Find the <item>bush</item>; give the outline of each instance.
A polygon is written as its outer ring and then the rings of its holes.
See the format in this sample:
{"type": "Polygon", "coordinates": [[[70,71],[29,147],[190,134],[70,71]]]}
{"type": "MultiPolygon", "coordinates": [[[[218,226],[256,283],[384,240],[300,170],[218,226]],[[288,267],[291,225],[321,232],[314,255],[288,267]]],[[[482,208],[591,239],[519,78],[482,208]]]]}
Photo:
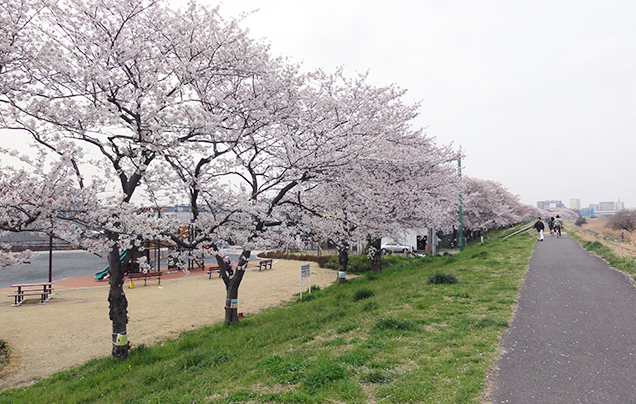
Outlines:
{"type": "Polygon", "coordinates": [[[582,217],[580,217],[575,221],[575,225],[580,227],[581,226],[587,223],[587,222],[586,218],[582,217]]]}
{"type": "Polygon", "coordinates": [[[458,279],[452,274],[439,272],[437,272],[430,276],[429,275],[428,282],[430,284],[456,284],[458,283],[458,279]]]}
{"type": "MultiPolygon", "coordinates": [[[[320,256],[309,254],[288,254],[278,251],[270,251],[264,252],[258,255],[259,258],[276,259],[283,259],[305,261],[317,262],[321,268],[325,268],[328,261],[335,256],[331,256],[333,255],[324,255],[320,256]]],[[[335,257],[337,264],[337,255],[335,257]]]]}
{"type": "MultiPolygon", "coordinates": [[[[360,274],[372,271],[372,267],[371,260],[365,255],[350,255],[348,260],[347,271],[354,274],[360,274]]],[[[329,260],[325,265],[325,267],[334,270],[338,270],[338,256],[331,256],[329,260]]]]}

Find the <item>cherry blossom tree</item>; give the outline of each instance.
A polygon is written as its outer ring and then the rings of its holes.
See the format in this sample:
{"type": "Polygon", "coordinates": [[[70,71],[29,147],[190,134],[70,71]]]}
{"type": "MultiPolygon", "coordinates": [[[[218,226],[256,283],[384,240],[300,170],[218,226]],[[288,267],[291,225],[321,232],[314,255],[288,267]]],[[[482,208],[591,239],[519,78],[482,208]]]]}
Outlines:
{"type": "Polygon", "coordinates": [[[245,41],[245,33],[237,28],[234,22],[225,23],[214,9],[200,7],[192,3],[187,9],[179,11],[169,10],[162,1],[110,2],[71,0],[50,5],[40,10],[36,18],[21,30],[23,46],[15,48],[20,62],[3,73],[2,114],[4,127],[28,132],[40,150],[69,163],[74,170],[77,190],[87,188],[85,172],[96,169],[111,187],[109,196],[94,194],[101,201],[95,211],[81,220],[87,225],[104,229],[110,267],[110,317],[113,324],[113,356],[127,355],[129,343],[116,344],[116,340],[126,342],[127,302],[122,286],[124,273],[119,257],[121,249],[136,245],[147,239],[166,239],[182,243],[178,236],[179,223],[169,219],[154,222],[150,214],[143,214],[135,209],[133,196],[140,197],[138,189],[145,189],[147,195],[156,195],[164,190],[152,189],[149,175],[161,175],[171,163],[169,150],[194,139],[200,144],[214,145],[228,142],[226,138],[219,138],[218,128],[228,116],[219,114],[212,121],[198,98],[194,83],[215,88],[232,87],[235,77],[243,75],[245,62],[267,49],[245,41]],[[195,49],[193,45],[206,44],[207,49],[195,49]]]}
{"type": "Polygon", "coordinates": [[[460,154],[449,147],[438,147],[430,139],[417,134],[417,138],[410,138],[409,145],[395,144],[381,137],[375,144],[377,154],[370,150],[368,157],[360,158],[355,164],[312,189],[305,198],[311,214],[306,220],[319,239],[328,240],[335,245],[339,253],[339,271],[345,271],[348,260],[348,250],[351,243],[357,240],[371,239],[376,244],[370,253],[376,271],[380,270],[378,263],[380,254],[379,241],[384,236],[396,237],[405,229],[421,228],[446,224],[452,217],[450,213],[457,204],[458,177],[454,164],[460,154]]]}
{"type": "Polygon", "coordinates": [[[402,229],[427,226],[434,220],[444,224],[448,219],[449,199],[456,207],[458,186],[456,171],[452,163],[461,155],[449,146],[439,148],[431,138],[411,129],[411,122],[417,114],[418,104],[408,105],[402,101],[404,91],[393,86],[378,88],[367,84],[365,75],[352,79],[343,78],[341,71],[334,74],[322,76],[327,101],[323,116],[337,117],[333,122],[347,122],[339,128],[342,137],[347,139],[349,156],[355,157],[345,165],[335,166],[315,176],[283,203],[295,208],[297,217],[289,221],[303,222],[304,236],[321,241],[327,240],[334,244],[339,254],[339,271],[346,271],[349,247],[352,242],[371,238],[378,244],[373,259],[379,272],[379,241],[382,236],[395,235],[402,229]]]}
{"type": "Polygon", "coordinates": [[[474,231],[487,231],[498,227],[509,226],[520,222],[524,220],[522,214],[524,205],[520,203],[518,197],[512,194],[498,182],[465,176],[463,183],[463,197],[464,227],[469,230],[474,231]]]}

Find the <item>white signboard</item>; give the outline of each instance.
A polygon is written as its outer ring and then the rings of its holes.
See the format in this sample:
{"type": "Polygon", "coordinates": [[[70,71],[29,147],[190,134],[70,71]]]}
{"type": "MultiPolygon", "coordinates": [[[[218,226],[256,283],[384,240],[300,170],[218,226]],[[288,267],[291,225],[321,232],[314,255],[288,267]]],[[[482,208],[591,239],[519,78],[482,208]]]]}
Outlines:
{"type": "Polygon", "coordinates": [[[301,279],[310,278],[310,264],[308,263],[300,266],[301,275],[301,279]]]}
{"type": "Polygon", "coordinates": [[[309,279],[309,293],[311,293],[311,279],[310,281],[311,268],[309,263],[305,264],[300,265],[300,297],[302,300],[302,279],[306,279],[305,278],[309,279]]]}

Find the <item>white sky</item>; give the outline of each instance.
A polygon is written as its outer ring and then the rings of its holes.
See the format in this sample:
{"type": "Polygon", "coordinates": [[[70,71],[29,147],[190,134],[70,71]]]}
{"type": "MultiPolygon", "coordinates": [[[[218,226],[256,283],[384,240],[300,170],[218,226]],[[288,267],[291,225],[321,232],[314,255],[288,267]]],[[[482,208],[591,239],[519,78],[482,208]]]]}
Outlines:
{"type": "MultiPolygon", "coordinates": [[[[636,1],[542,0],[536,1],[374,0],[305,1],[293,0],[225,0],[220,13],[227,18],[258,9],[241,23],[255,38],[267,38],[274,54],[286,56],[310,69],[319,68],[330,70],[342,65],[348,75],[369,71],[371,82],[378,87],[394,83],[408,90],[407,100],[422,100],[421,116],[416,123],[443,144],[452,142],[468,155],[462,163],[466,175],[500,182],[525,203],[535,205],[538,200],[557,199],[569,206],[570,198],[580,198],[582,207],[602,201],[625,201],[626,207],[636,207],[636,189],[634,155],[636,151],[636,1]]],[[[215,5],[216,0],[200,0],[215,5]]]]}
{"type": "MultiPolygon", "coordinates": [[[[378,87],[394,83],[408,90],[407,101],[422,101],[421,114],[414,126],[422,127],[440,143],[461,146],[467,155],[462,164],[466,175],[500,182],[525,203],[536,206],[538,200],[559,199],[568,206],[571,198],[580,198],[582,207],[603,201],[624,201],[627,208],[636,206],[636,8],[636,1],[543,0],[525,1],[484,0],[474,1],[444,0],[320,0],[225,0],[220,14],[229,17],[256,10],[241,23],[255,38],[264,38],[270,43],[274,54],[285,56],[311,70],[318,68],[330,70],[343,65],[348,76],[369,71],[369,81],[378,87]]],[[[16,139],[3,132],[0,146],[11,147],[16,139]]],[[[198,0],[215,6],[218,0],[198,0]]]]}

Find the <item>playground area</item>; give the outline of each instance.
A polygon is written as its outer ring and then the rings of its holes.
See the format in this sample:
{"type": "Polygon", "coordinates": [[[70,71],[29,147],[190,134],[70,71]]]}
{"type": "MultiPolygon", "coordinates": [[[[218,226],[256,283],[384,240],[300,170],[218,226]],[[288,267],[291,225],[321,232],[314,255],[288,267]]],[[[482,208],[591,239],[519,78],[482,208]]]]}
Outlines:
{"type": "MultiPolygon", "coordinates": [[[[93,358],[109,356],[111,349],[110,331],[111,323],[108,317],[108,281],[97,281],[89,275],[54,281],[55,292],[49,302],[42,304],[35,298],[27,299],[20,307],[11,307],[13,300],[7,297],[12,289],[0,289],[0,338],[6,341],[11,349],[10,364],[0,371],[0,390],[29,384],[66,368],[79,365],[93,358]]],[[[182,332],[224,320],[225,287],[218,275],[210,276],[199,269],[187,274],[180,272],[164,276],[159,284],[157,279],[148,280],[147,287],[138,282],[132,290],[125,284],[129,315],[128,334],[133,348],[141,344],[150,345],[178,336],[182,332]]],[[[248,315],[289,300],[300,291],[300,266],[303,261],[274,261],[272,269],[259,271],[258,267],[249,266],[239,289],[238,310],[248,315]]],[[[311,263],[311,285],[325,287],[336,281],[336,272],[311,263]]],[[[303,291],[307,290],[309,280],[303,279],[303,291]]]]}

